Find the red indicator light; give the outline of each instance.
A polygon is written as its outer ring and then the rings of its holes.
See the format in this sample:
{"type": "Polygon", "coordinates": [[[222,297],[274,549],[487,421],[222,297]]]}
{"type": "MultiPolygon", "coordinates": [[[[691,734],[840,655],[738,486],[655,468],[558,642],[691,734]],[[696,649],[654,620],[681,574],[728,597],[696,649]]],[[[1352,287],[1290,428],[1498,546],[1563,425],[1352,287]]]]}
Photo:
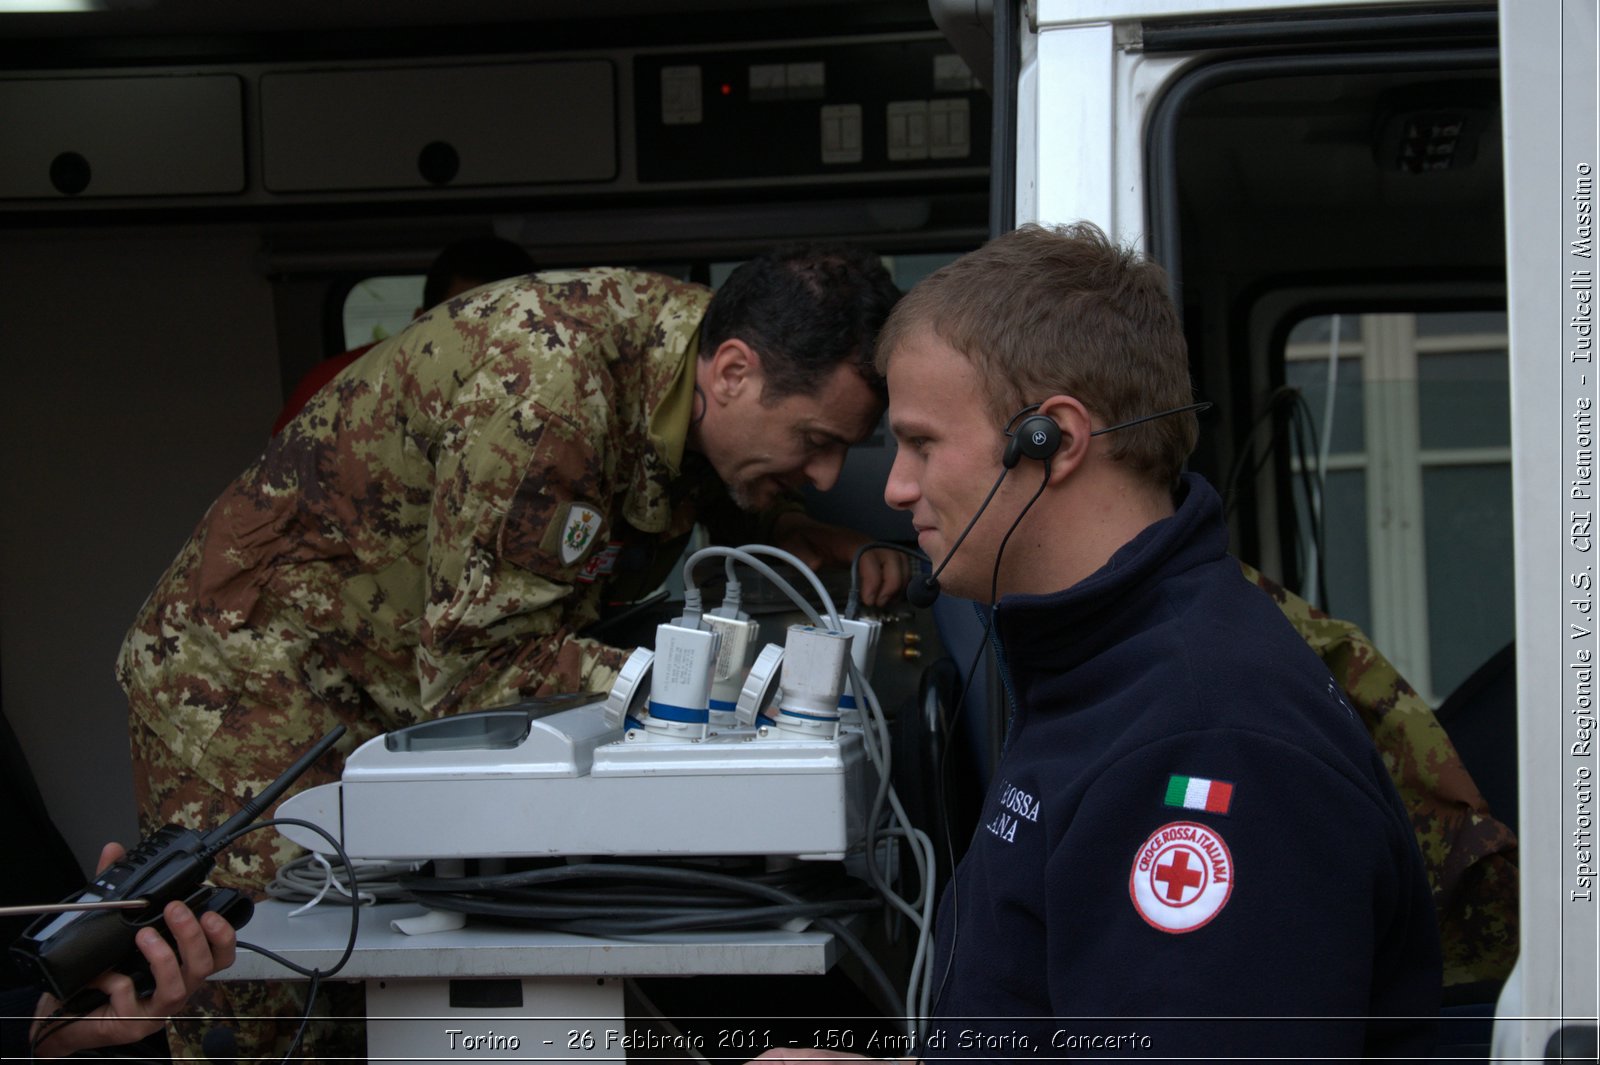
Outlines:
{"type": "Polygon", "coordinates": [[[720,89],[722,96],[730,96],[732,93],[732,86],[728,83],[722,83],[720,89]]]}

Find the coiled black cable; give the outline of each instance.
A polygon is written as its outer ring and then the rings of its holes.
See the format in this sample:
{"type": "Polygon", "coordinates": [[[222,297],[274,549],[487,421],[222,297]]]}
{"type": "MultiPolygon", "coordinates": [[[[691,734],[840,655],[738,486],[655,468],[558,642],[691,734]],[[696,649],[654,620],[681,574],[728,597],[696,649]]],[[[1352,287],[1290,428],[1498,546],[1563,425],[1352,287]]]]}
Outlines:
{"type": "Polygon", "coordinates": [[[556,931],[617,938],[658,933],[721,929],[779,927],[801,918],[832,934],[857,958],[885,1004],[898,1004],[901,993],[875,958],[839,918],[877,908],[878,900],[870,896],[840,893],[851,881],[835,866],[809,862],[780,871],[741,876],[694,867],[616,861],[557,865],[522,871],[471,877],[406,877],[401,883],[416,901],[431,907],[556,931]],[[806,899],[779,884],[825,891],[833,897],[806,899]],[[578,899],[573,884],[585,884],[578,899]]]}

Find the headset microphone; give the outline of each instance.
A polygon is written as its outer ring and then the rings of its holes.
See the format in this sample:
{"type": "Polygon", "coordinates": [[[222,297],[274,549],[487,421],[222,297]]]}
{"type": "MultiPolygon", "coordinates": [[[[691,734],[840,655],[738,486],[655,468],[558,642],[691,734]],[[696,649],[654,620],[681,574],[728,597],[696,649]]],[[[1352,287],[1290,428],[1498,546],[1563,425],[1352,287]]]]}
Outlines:
{"type": "Polygon", "coordinates": [[[904,593],[906,600],[911,606],[921,609],[931,606],[937,599],[941,591],[936,574],[926,574],[918,573],[910,579],[904,593]]]}
{"type": "Polygon", "coordinates": [[[1008,464],[1002,470],[989,492],[950,550],[931,574],[925,576],[921,574],[914,576],[908,583],[905,594],[907,600],[913,607],[924,608],[932,605],[941,593],[938,577],[972,529],[987,507],[1012,467],[1008,464]]]}
{"type": "MultiPolygon", "coordinates": [[[[917,608],[931,607],[941,593],[938,578],[985,510],[1008,473],[1025,457],[1048,462],[1061,445],[1061,430],[1053,418],[1032,413],[1041,405],[1035,404],[1022,409],[1008,421],[1005,431],[1008,440],[1002,456],[1002,472],[950,550],[932,573],[912,576],[904,593],[909,604],[917,608]],[[1019,418],[1023,419],[1013,432],[1012,427],[1019,418]]],[[[1153,420],[1184,413],[1204,411],[1211,406],[1211,402],[1201,402],[1162,411],[1092,431],[1089,436],[1098,436],[1153,420]]]]}

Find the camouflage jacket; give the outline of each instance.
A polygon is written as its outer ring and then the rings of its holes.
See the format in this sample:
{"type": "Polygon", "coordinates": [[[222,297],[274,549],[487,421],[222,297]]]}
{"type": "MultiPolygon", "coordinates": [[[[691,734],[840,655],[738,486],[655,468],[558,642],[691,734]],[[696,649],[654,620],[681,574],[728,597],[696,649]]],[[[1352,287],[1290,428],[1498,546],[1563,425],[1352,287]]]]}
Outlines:
{"type": "Polygon", "coordinates": [[[271,779],[295,748],[224,754],[227,748],[308,744],[337,721],[352,730],[340,748],[430,716],[513,702],[520,694],[607,687],[625,653],[575,635],[598,616],[611,564],[622,545],[658,545],[688,533],[699,504],[727,496],[706,463],[684,450],[692,412],[697,330],[710,296],[705,288],[642,272],[606,269],[535,275],[481,288],[443,304],[379,345],[325,387],[211,507],[141,610],[121,650],[116,669],[134,714],[168,747],[174,760],[230,794],[247,786],[238,775],[252,760],[267,763],[243,776],[271,779]]]}
{"type": "Polygon", "coordinates": [[[1331,617],[1245,564],[1244,575],[1265,590],[1329,669],[1366,725],[1410,816],[1430,882],[1439,925],[1446,987],[1504,980],[1517,956],[1519,919],[1516,841],[1513,831],[1495,819],[1431,708],[1355,625],[1331,617]]]}

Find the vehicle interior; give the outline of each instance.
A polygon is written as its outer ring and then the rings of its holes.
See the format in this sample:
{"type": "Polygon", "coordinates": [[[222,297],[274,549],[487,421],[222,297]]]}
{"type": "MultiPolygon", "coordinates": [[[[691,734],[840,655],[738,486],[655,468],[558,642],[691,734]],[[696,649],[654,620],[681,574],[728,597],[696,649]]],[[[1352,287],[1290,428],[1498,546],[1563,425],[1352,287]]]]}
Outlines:
{"type": "MultiPolygon", "coordinates": [[[[1385,26],[1359,15],[1294,24],[1145,27],[1149,51],[1208,49],[1166,84],[1145,131],[1151,253],[1171,271],[1184,313],[1199,394],[1217,403],[1193,461],[1221,490],[1232,521],[1235,553],[1321,610],[1360,628],[1437,716],[1484,802],[1477,810],[1514,832],[1518,815],[1510,423],[1502,156],[1494,11],[1483,6],[1422,15],[1385,26]]],[[[1499,979],[1450,981],[1452,938],[1471,936],[1446,926],[1447,1003],[1464,1015],[1488,1015],[1499,979]]],[[[1487,1053],[1488,1025],[1450,1027],[1451,1051],[1470,1058],[1487,1053]]],[[[1500,858],[1515,860],[1508,831],[1500,858]]]]}
{"type": "MultiPolygon", "coordinates": [[[[401,276],[400,322],[416,308],[415,284],[440,246],[458,238],[490,233],[524,244],[542,268],[632,264],[712,283],[753,250],[794,239],[864,241],[887,258],[902,285],[983,241],[987,231],[987,100],[919,4],[603,3],[526,5],[511,3],[202,4],[177,0],[65,14],[4,14],[0,204],[9,338],[32,355],[6,402],[12,439],[54,442],[6,481],[8,511],[41,519],[9,523],[4,602],[5,707],[68,839],[126,836],[129,823],[65,782],[86,769],[125,782],[123,745],[69,742],[118,720],[120,697],[108,666],[130,616],[215,493],[258,452],[284,395],[312,363],[366,340],[382,315],[384,277],[401,276]],[[936,95],[966,113],[962,136],[933,157],[925,143],[887,152],[885,103],[936,95]],[[697,124],[663,119],[663,70],[700,65],[721,77],[697,124]],[[828,163],[816,152],[816,100],[823,93],[884,102],[852,110],[856,142],[828,163]],[[610,117],[564,127],[573,75],[610,117]],[[750,96],[748,70],[775,72],[781,83],[750,96]],[[345,307],[365,324],[345,335],[345,307]]],[[[851,458],[848,488],[819,506],[885,536],[905,533],[873,481],[887,465],[881,436],[851,458]]]]}
{"type": "Polygon", "coordinates": [[[1201,392],[1226,411],[1227,431],[1205,434],[1194,464],[1229,492],[1240,553],[1330,613],[1360,624],[1435,708],[1511,641],[1510,497],[1503,189],[1493,11],[1481,9],[1440,14],[1384,40],[1326,33],[1218,52],[1178,77],[1157,105],[1147,139],[1152,175],[1152,249],[1177,278],[1201,392]]]}

